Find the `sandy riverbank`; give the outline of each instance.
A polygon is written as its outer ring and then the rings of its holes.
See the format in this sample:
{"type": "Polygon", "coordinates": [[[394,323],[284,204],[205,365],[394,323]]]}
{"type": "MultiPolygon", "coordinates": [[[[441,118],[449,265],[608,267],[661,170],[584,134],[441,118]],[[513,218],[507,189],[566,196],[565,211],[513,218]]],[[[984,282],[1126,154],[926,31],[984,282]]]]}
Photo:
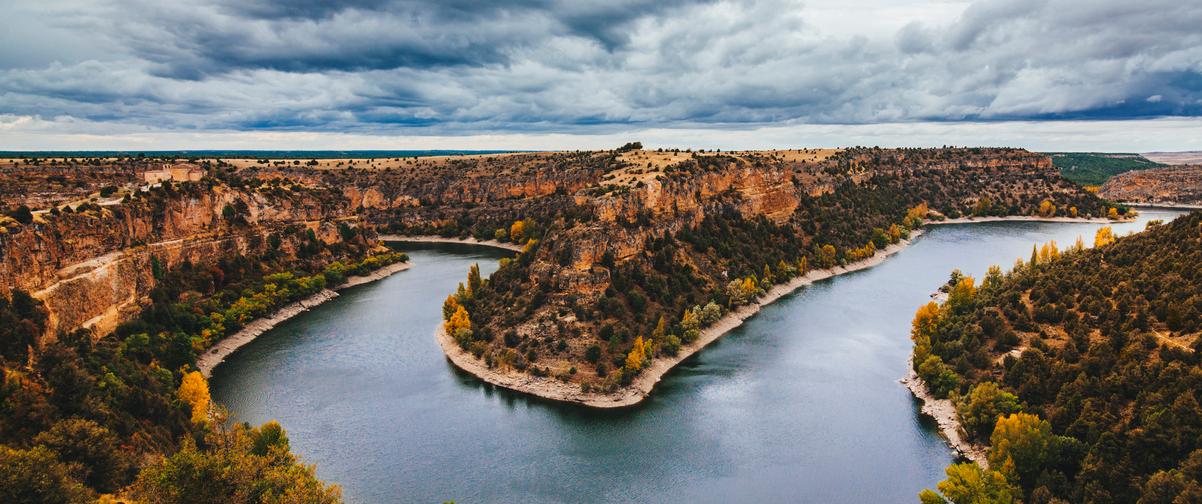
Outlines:
{"type": "Polygon", "coordinates": [[[934,418],[941,433],[945,438],[950,446],[961,455],[984,468],[988,468],[988,446],[974,443],[968,440],[959,422],[955,407],[950,399],[938,399],[932,395],[924,380],[920,378],[914,370],[911,357],[907,362],[908,373],[900,382],[908,388],[914,396],[922,402],[922,413],[934,418]]]}
{"type": "Polygon", "coordinates": [[[925,223],[927,225],[940,225],[963,224],[994,222],[1040,222],[1063,223],[1117,223],[1132,222],[1135,218],[1112,220],[1107,218],[1089,217],[1050,217],[1028,216],[1008,216],[994,217],[971,217],[949,218],[941,220],[932,220],[925,223]]]}
{"type": "Polygon", "coordinates": [[[488,383],[551,400],[575,403],[597,408],[617,408],[635,405],[644,400],[666,373],[685,360],[759,312],[761,308],[806,285],[839,275],[868,268],[882,263],[889,256],[901,251],[924,232],[920,229],[912,233],[911,238],[889,246],[872,257],[855,263],[830,269],[811,271],[786,283],[775,285],[755,302],[729,312],[712,325],[702,330],[697,340],[682,347],[676,356],[659,356],[634,379],[630,386],[608,394],[582,392],[578,384],[566,383],[550,377],[535,377],[525,373],[506,373],[487,368],[482,361],[462,350],[440,326],[435,331],[436,339],[452,363],[488,383]]]}
{"type": "Polygon", "coordinates": [[[247,324],[239,331],[222,339],[197,358],[197,367],[206,378],[210,377],[214,368],[235,351],[279,324],[338,296],[337,291],[378,280],[409,268],[410,262],[391,263],[366,275],[349,277],[345,282],[331,289],[327,288],[307,298],[285,305],[267,317],[256,319],[247,324]]]}
{"type": "Polygon", "coordinates": [[[382,241],[389,242],[448,243],[466,244],[484,246],[502,249],[517,252],[522,252],[522,246],[516,244],[497,241],[498,240],[480,240],[473,238],[451,238],[434,235],[420,235],[416,236],[400,235],[379,235],[378,239],[382,241]]]}

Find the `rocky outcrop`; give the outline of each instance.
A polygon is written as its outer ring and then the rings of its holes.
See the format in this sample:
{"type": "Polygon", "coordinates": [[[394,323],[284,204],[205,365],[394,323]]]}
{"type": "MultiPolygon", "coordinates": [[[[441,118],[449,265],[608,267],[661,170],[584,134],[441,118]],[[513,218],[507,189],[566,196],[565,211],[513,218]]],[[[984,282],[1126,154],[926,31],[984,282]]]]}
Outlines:
{"type": "Polygon", "coordinates": [[[294,256],[308,238],[308,231],[325,245],[342,240],[340,227],[358,227],[357,218],[346,213],[346,201],[327,191],[260,191],[233,188],[222,184],[202,183],[155,189],[112,206],[84,205],[74,212],[40,216],[37,221],[23,225],[4,226],[0,236],[0,294],[19,288],[42,300],[49,312],[48,335],[78,327],[91,327],[98,335],[107,333],[140,310],[155,284],[155,273],[169,270],[184,264],[210,264],[224,257],[260,255],[272,247],[282,257],[294,256]]]}
{"type": "Polygon", "coordinates": [[[1127,172],[1111,178],[1098,190],[1101,196],[1113,200],[1133,203],[1148,204],[1202,205],[1202,165],[1191,166],[1187,165],[1127,172]]]}

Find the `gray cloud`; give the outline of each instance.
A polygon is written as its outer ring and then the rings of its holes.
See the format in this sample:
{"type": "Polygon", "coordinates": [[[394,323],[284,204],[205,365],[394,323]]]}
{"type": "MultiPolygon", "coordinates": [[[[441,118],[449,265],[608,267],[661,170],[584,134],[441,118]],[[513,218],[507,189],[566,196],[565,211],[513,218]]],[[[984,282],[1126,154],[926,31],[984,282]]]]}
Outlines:
{"type": "Polygon", "coordinates": [[[443,134],[513,131],[606,132],[635,127],[741,127],[766,124],[1045,119],[1104,119],[1202,115],[1202,11],[1186,2],[1094,0],[977,0],[956,16],[930,19],[921,3],[901,7],[881,0],[882,19],[823,15],[822,1],[587,1],[519,0],[499,2],[376,0],[341,2],[250,0],[213,0],[185,6],[146,0],[114,0],[50,8],[0,6],[16,23],[48,27],[44,41],[26,29],[24,47],[52,47],[32,55],[20,46],[0,46],[0,110],[10,114],[116,122],[168,129],[284,130],[443,134]],[[909,21],[882,25],[898,9],[913,11],[909,21]],[[72,43],[56,46],[63,33],[72,33],[72,43]]]}

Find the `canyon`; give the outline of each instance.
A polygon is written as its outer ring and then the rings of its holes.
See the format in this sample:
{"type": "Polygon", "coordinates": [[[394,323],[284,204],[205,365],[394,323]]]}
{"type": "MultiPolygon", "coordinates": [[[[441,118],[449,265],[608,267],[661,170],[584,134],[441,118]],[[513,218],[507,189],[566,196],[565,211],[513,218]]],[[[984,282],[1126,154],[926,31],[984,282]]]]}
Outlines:
{"type": "MultiPolygon", "coordinates": [[[[256,160],[199,159],[191,162],[210,175],[201,181],[140,187],[128,175],[160,165],[139,160],[104,160],[82,164],[126,180],[108,205],[97,195],[76,206],[34,208],[33,222],[21,224],[6,216],[0,237],[0,290],[25,289],[44,302],[50,314],[47,334],[86,326],[103,335],[144,308],[158,271],[211,262],[222,257],[276,255],[278,263],[332,261],[337,254],[302,259],[299,252],[310,238],[331,246],[348,237],[366,247],[379,247],[377,233],[406,236],[428,235],[498,241],[521,251],[468,298],[457,295],[472,329],[458,344],[491,372],[554,380],[586,395],[621,393],[655,358],[670,359],[703,328],[685,319],[710,304],[717,313],[738,308],[737,283],[757,294],[810,271],[855,263],[916,232],[921,223],[905,217],[912,207],[930,208],[930,218],[1024,215],[1104,217],[1112,206],[1058,176],[1048,157],[1020,150],[980,148],[906,149],[861,148],[731,152],[651,151],[633,143],[615,150],[410,158],[367,163],[325,160],[317,165],[256,160]],[[646,345],[640,365],[625,365],[636,339],[646,345]]],[[[15,163],[2,173],[11,177],[22,173],[15,163]]]]}

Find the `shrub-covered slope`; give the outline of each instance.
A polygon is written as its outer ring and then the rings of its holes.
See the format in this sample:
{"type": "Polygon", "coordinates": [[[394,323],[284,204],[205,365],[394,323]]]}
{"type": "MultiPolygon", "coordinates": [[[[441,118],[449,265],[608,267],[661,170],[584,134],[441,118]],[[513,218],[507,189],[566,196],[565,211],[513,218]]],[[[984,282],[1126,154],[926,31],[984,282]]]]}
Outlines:
{"type": "MultiPolygon", "coordinates": [[[[1198,354],[1202,344],[1202,213],[1195,213],[1117,241],[1105,230],[1098,235],[1096,249],[1059,251],[1050,244],[1006,274],[995,268],[977,287],[971,279],[954,278],[947,303],[920,308],[914,322],[915,367],[936,394],[956,401],[962,425],[971,437],[991,444],[990,472],[965,465],[948,469],[950,478],[938,488],[955,502],[968,502],[968,497],[1002,493],[1031,502],[1051,502],[1054,497],[1069,502],[1198,502],[1202,495],[1202,446],[1202,368],[1198,354]],[[974,487],[968,480],[993,482],[974,487]]],[[[1006,497],[974,502],[1011,502],[1006,497]]]]}

